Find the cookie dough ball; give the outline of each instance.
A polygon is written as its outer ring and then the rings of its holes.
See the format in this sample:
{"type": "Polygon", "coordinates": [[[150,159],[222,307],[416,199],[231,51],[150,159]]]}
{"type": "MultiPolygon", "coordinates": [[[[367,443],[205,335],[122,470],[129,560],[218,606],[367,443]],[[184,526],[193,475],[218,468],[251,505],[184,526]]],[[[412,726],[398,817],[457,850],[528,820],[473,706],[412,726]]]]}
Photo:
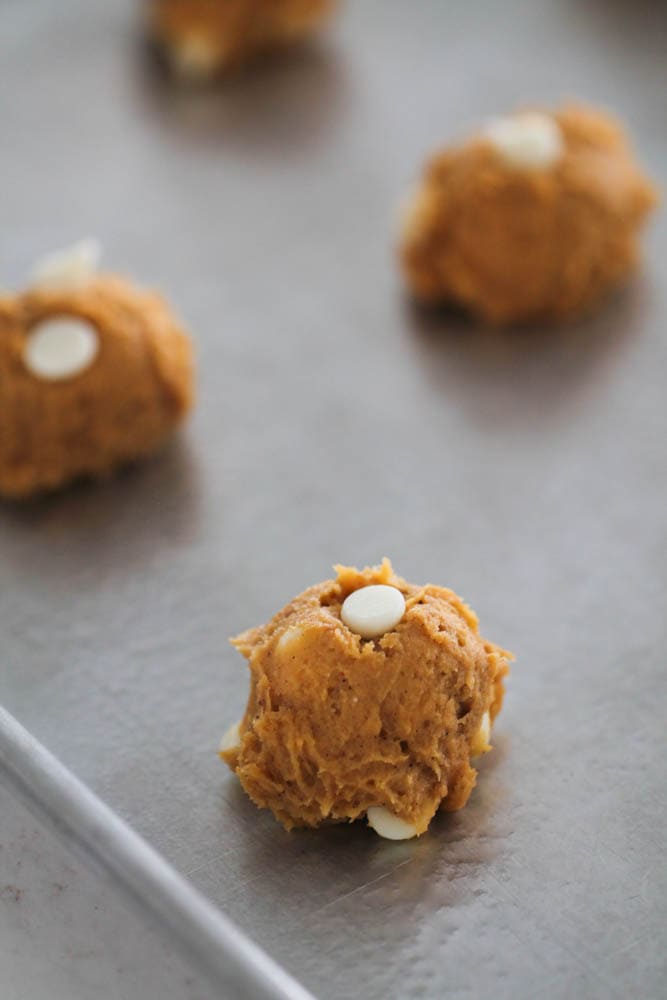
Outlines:
{"type": "Polygon", "coordinates": [[[538,320],[563,320],[585,312],[628,277],[638,262],[637,232],[657,200],[656,192],[635,161],[631,147],[620,125],[603,112],[577,106],[566,106],[551,113],[531,111],[490,122],[465,144],[438,152],[427,165],[421,183],[407,205],[403,218],[400,257],[407,284],[416,298],[427,303],[450,303],[462,306],[493,325],[538,320]]]}
{"type": "Polygon", "coordinates": [[[149,7],[150,31],[167,56],[172,67],[178,75],[188,78],[205,80],[241,64],[262,52],[294,43],[311,34],[333,10],[336,0],[151,0],[149,7]]]}
{"type": "Polygon", "coordinates": [[[56,488],[80,477],[106,476],[118,466],[144,456],[161,445],[190,408],[193,397],[193,366],[191,342],[162,298],[115,276],[95,273],[97,249],[93,243],[82,243],[43,262],[36,270],[33,285],[18,295],[0,297],[0,412],[3,418],[0,439],[0,495],[17,498],[56,488]]]}
{"type": "Polygon", "coordinates": [[[386,558],[380,566],[362,570],[338,565],[337,578],[313,586],[294,599],[267,624],[240,634],[232,643],[248,659],[251,676],[250,698],[242,721],[226,733],[219,751],[257,806],[269,809],[287,829],[353,820],[365,816],[379,835],[400,840],[423,833],[438,809],[455,810],[466,804],[477,777],[471,759],[489,750],[490,729],[503,701],[503,682],[511,655],[480,636],[476,616],[453,591],[433,585],[415,586],[396,576],[386,558]]]}

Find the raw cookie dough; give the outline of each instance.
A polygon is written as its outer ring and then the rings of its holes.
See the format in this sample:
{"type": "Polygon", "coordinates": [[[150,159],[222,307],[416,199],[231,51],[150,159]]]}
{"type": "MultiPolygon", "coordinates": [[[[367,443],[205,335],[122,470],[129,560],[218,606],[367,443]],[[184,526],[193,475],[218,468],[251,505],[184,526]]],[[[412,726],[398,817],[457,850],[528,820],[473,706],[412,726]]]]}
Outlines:
{"type": "Polygon", "coordinates": [[[56,488],[82,476],[105,476],[122,464],[139,458],[158,447],[185,415],[193,400],[193,366],[191,342],[160,295],[141,290],[120,277],[95,273],[97,246],[89,241],[48,258],[36,268],[32,286],[18,295],[0,295],[0,494],[16,499],[56,488]]]}
{"type": "Polygon", "coordinates": [[[337,566],[337,578],[312,586],[284,607],[268,624],[246,631],[231,642],[249,660],[251,687],[247,709],[237,729],[231,726],[223,738],[219,754],[236,773],[249,797],[260,807],[269,808],[287,829],[366,817],[378,834],[400,840],[423,833],[438,809],[455,810],[465,805],[477,777],[470,759],[489,750],[490,726],[501,707],[510,654],[479,636],[477,617],[453,591],[432,585],[415,587],[395,575],[387,558],[380,566],[365,569],[337,566]],[[374,638],[362,639],[359,628],[374,638]]]}
{"type": "Polygon", "coordinates": [[[313,32],[334,8],[336,0],[149,0],[150,32],[165,52],[173,69],[178,75],[195,79],[206,79],[233,68],[262,52],[294,43],[313,32]]]}
{"type": "Polygon", "coordinates": [[[406,206],[402,222],[400,257],[407,284],[416,298],[427,303],[454,303],[494,324],[571,318],[589,309],[630,275],[638,259],[637,233],[657,199],[656,191],[637,164],[623,128],[607,114],[590,108],[568,105],[551,112],[525,112],[493,121],[464,144],[438,152],[427,165],[419,187],[406,206]]]}

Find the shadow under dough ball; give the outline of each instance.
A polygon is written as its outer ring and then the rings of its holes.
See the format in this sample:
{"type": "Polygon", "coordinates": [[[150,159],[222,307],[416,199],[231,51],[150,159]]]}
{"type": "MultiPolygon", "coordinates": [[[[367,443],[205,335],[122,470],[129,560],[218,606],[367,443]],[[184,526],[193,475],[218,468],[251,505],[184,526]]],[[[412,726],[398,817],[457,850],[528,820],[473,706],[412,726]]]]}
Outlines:
{"type": "Polygon", "coordinates": [[[455,810],[465,805],[477,778],[470,759],[489,750],[490,727],[501,707],[510,654],[479,636],[477,617],[452,590],[430,585],[414,586],[395,575],[388,559],[379,566],[365,569],[337,566],[338,578],[314,585],[295,598],[267,624],[242,633],[232,643],[248,659],[252,686],[245,714],[223,737],[220,752],[256,805],[269,809],[287,829],[366,818],[377,833],[390,839],[405,839],[424,833],[437,809],[455,810]]]}
{"type": "Polygon", "coordinates": [[[204,80],[239,66],[260,54],[295,43],[313,33],[334,9],[337,0],[216,0],[149,0],[149,31],[163,51],[176,75],[186,78],[204,80]]]}
{"type": "Polygon", "coordinates": [[[431,159],[403,214],[399,254],[406,282],[414,296],[425,303],[458,305],[494,324],[569,319],[587,311],[632,273],[638,258],[637,231],[657,201],[656,190],[638,167],[623,128],[605,112],[571,104],[551,112],[526,111],[490,122],[466,143],[443,150],[431,159]]]}
{"type": "Polygon", "coordinates": [[[17,499],[59,487],[81,477],[107,476],[119,466],[142,457],[160,446],[188,411],[193,402],[193,364],[191,343],[161,296],[141,289],[116,276],[95,273],[90,254],[84,244],[53,257],[37,272],[34,285],[18,295],[0,297],[0,494],[17,499]]]}

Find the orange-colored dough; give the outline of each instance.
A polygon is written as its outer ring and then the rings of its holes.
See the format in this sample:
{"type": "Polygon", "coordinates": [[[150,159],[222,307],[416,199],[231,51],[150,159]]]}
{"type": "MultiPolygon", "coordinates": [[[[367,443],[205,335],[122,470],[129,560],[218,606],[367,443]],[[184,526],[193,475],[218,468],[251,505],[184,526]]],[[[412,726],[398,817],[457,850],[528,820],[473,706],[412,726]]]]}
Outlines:
{"type": "Polygon", "coordinates": [[[296,42],[313,32],[329,16],[335,5],[335,0],[150,0],[149,13],[152,34],[166,52],[175,69],[186,75],[205,78],[235,67],[263,52],[296,42]]]}
{"type": "Polygon", "coordinates": [[[251,689],[237,747],[220,752],[257,806],[269,808],[287,829],[359,818],[372,806],[380,804],[424,833],[437,809],[455,810],[465,805],[477,778],[470,756],[490,748],[478,735],[485,711],[494,719],[503,703],[503,682],[511,655],[479,636],[477,617],[453,591],[432,585],[417,587],[395,576],[387,559],[380,566],[362,570],[338,565],[338,577],[310,587],[281,610],[268,624],[244,632],[232,642],[250,663],[251,689]],[[377,640],[364,641],[341,621],[341,605],[348,594],[362,586],[381,583],[399,588],[406,600],[406,612],[397,626],[377,640]]]}
{"type": "Polygon", "coordinates": [[[46,289],[37,287],[19,295],[0,297],[0,494],[18,498],[53,489],[82,476],[105,476],[122,464],[141,457],[157,448],[185,415],[193,401],[193,364],[191,343],[162,298],[114,276],[101,275],[79,288],[46,289]],[[25,344],[32,328],[45,320],[76,317],[89,321],[97,332],[100,349],[87,371],[53,382],[34,375],[25,364],[25,344]]]}
{"type": "Polygon", "coordinates": [[[563,153],[557,164],[543,169],[520,169],[507,165],[481,132],[465,144],[438,152],[426,166],[421,183],[406,212],[399,254],[407,284],[416,298],[427,303],[454,303],[494,324],[571,318],[588,310],[630,275],[638,259],[637,233],[658,198],[655,189],[637,165],[623,128],[609,115],[590,108],[567,105],[551,113],[562,131],[563,153]]]}

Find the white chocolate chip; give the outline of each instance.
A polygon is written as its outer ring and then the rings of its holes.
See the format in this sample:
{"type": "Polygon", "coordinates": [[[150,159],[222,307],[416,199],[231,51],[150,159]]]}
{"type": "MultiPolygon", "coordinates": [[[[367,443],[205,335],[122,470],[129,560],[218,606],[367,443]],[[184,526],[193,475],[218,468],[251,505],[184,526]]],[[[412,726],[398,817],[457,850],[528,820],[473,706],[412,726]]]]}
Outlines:
{"type": "Polygon", "coordinates": [[[417,830],[413,825],[400,818],[382,806],[372,806],[367,811],[367,817],[369,825],[378,835],[386,839],[395,840],[404,840],[414,838],[417,834],[417,830]]]}
{"type": "Polygon", "coordinates": [[[276,645],[277,652],[281,654],[288,654],[291,647],[299,641],[304,634],[304,629],[300,626],[290,626],[283,632],[276,645]]]}
{"type": "Polygon", "coordinates": [[[227,752],[236,749],[240,744],[240,722],[236,722],[227,729],[222,738],[219,747],[219,752],[227,752]]]}
{"type": "Polygon", "coordinates": [[[429,216],[433,200],[432,192],[427,188],[414,184],[398,205],[397,220],[398,235],[405,240],[410,240],[419,236],[429,216]]]}
{"type": "Polygon", "coordinates": [[[183,79],[194,82],[208,80],[218,69],[221,61],[218,49],[204,36],[193,34],[179,41],[168,51],[173,71],[183,79]]]}
{"type": "Polygon", "coordinates": [[[401,620],[405,612],[405,600],[401,592],[393,586],[380,584],[366,586],[352,592],[345,600],[341,609],[341,617],[344,624],[353,631],[365,639],[377,638],[395,627],[401,620]]]}
{"type": "Polygon", "coordinates": [[[101,255],[101,246],[95,239],[86,239],[78,242],[72,246],[49,255],[38,261],[33,270],[32,286],[45,289],[71,289],[84,287],[94,277],[101,255]]]}
{"type": "Polygon", "coordinates": [[[27,368],[35,377],[46,380],[57,380],[69,378],[80,374],[92,364],[99,350],[99,337],[95,328],[87,322],[77,317],[58,317],[40,322],[31,329],[26,338],[23,354],[23,359],[27,368]]]}
{"type": "Polygon", "coordinates": [[[490,749],[489,742],[491,730],[491,726],[490,713],[487,711],[483,714],[480,726],[471,743],[470,751],[472,757],[480,756],[490,749]]]}
{"type": "Polygon", "coordinates": [[[507,164],[513,167],[528,169],[545,169],[555,164],[563,154],[563,140],[561,131],[555,120],[547,115],[536,112],[527,112],[508,117],[495,119],[486,125],[483,134],[507,164]]]}

